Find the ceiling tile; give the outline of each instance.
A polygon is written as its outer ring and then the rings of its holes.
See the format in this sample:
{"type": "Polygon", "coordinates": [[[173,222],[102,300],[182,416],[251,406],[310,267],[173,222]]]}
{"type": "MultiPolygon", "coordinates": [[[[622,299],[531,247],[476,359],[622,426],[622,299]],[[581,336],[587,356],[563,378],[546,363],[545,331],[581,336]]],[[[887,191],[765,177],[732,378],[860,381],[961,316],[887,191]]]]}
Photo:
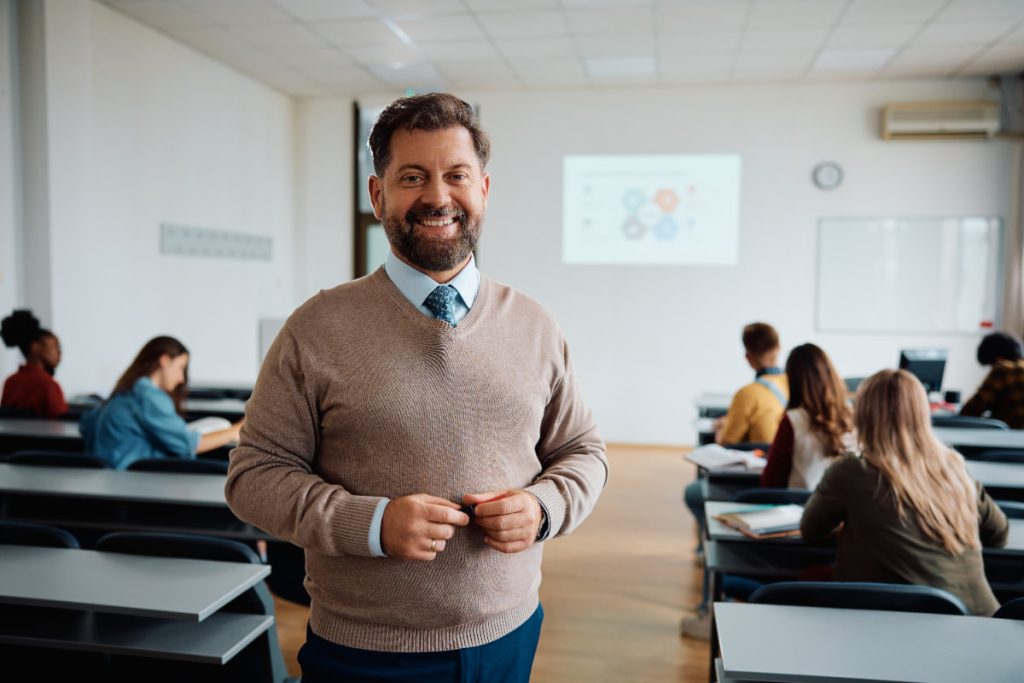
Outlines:
{"type": "Polygon", "coordinates": [[[525,86],[541,87],[564,86],[581,87],[589,84],[589,79],[580,60],[541,60],[519,61],[512,63],[512,68],[525,86]]]}
{"type": "Polygon", "coordinates": [[[1024,18],[1024,1],[1020,0],[952,0],[942,11],[938,18],[939,21],[952,21],[967,20],[971,21],[988,20],[1017,21],[1024,18]]]}
{"type": "Polygon", "coordinates": [[[365,18],[376,16],[376,10],[364,0],[271,0],[278,6],[301,21],[314,21],[365,18]]]}
{"type": "Polygon", "coordinates": [[[480,14],[476,16],[488,34],[495,38],[512,38],[567,35],[567,28],[562,13],[555,11],[529,11],[480,14]]]}
{"type": "Polygon", "coordinates": [[[872,24],[910,22],[924,23],[933,18],[948,0],[853,0],[842,17],[843,24],[867,23],[872,24]]]}
{"type": "Polygon", "coordinates": [[[1018,73],[1024,70],[1024,44],[1015,46],[997,46],[982,53],[965,66],[961,73],[968,75],[991,75],[1007,73],[1018,73]]]}
{"type": "Polygon", "coordinates": [[[719,29],[739,30],[744,27],[750,4],[743,0],[698,0],[694,2],[678,3],[666,3],[657,5],[655,9],[655,21],[659,31],[684,30],[695,31],[719,29]]]}
{"type": "Polygon", "coordinates": [[[223,25],[236,25],[270,23],[284,23],[292,20],[291,16],[279,7],[268,0],[179,0],[185,5],[195,10],[216,23],[223,25]]]}
{"type": "Polygon", "coordinates": [[[380,65],[407,64],[421,61],[422,57],[419,51],[415,48],[401,43],[387,46],[380,45],[372,46],[362,46],[342,48],[342,51],[358,64],[365,65],[375,64],[380,65]]]}
{"type": "Polygon", "coordinates": [[[375,77],[365,70],[357,67],[340,67],[338,68],[320,68],[298,69],[304,76],[317,83],[333,89],[362,86],[380,83],[375,77]]]}
{"type": "Polygon", "coordinates": [[[443,77],[432,64],[420,62],[397,68],[392,68],[385,66],[371,66],[367,69],[381,81],[404,89],[411,88],[420,92],[424,92],[439,89],[444,89],[445,82],[443,77]]]}
{"type": "Polygon", "coordinates": [[[237,37],[218,27],[211,27],[207,28],[186,28],[169,30],[168,35],[181,42],[194,47],[208,54],[214,55],[229,54],[251,51],[252,47],[237,37]]]}
{"type": "Polygon", "coordinates": [[[1011,26],[1004,22],[998,21],[961,21],[959,22],[933,23],[926,27],[914,41],[914,45],[938,45],[994,42],[1010,30],[1011,26]]]}
{"type": "Polygon", "coordinates": [[[465,4],[471,11],[481,13],[505,11],[544,10],[555,10],[559,9],[558,0],[463,0],[465,4]]]}
{"type": "Polygon", "coordinates": [[[499,40],[494,42],[501,53],[510,59],[556,57],[567,57],[576,55],[575,45],[571,40],[563,38],[526,38],[499,40]]]}
{"type": "Polygon", "coordinates": [[[659,67],[664,71],[713,71],[722,70],[731,71],[737,56],[731,52],[694,52],[686,55],[673,55],[661,57],[659,61],[659,67]]]}
{"type": "Polygon", "coordinates": [[[429,59],[435,61],[447,61],[458,62],[488,60],[500,60],[500,56],[491,43],[486,41],[474,41],[458,42],[446,41],[437,43],[423,42],[418,44],[419,49],[429,59]]]}
{"type": "Polygon", "coordinates": [[[264,47],[263,52],[283,65],[299,69],[309,67],[334,67],[351,66],[352,62],[349,58],[338,50],[330,47],[319,47],[315,48],[287,46],[264,47]]]}
{"type": "Polygon", "coordinates": [[[653,56],[656,50],[656,44],[650,35],[596,35],[576,36],[575,41],[579,54],[584,57],[602,57],[653,56]]]}
{"type": "Polygon", "coordinates": [[[652,4],[655,0],[560,0],[563,7],[568,8],[612,7],[621,6],[639,7],[652,4]]]}
{"type": "Polygon", "coordinates": [[[479,88],[520,87],[520,81],[513,71],[504,63],[499,61],[482,61],[480,62],[437,62],[436,66],[446,79],[463,88],[479,88]]]}
{"type": "Polygon", "coordinates": [[[206,17],[189,7],[170,0],[147,0],[143,1],[116,3],[107,3],[118,11],[128,15],[147,25],[163,30],[177,28],[192,28],[209,26],[210,22],[206,17]]]}
{"type": "Polygon", "coordinates": [[[780,50],[817,49],[824,43],[829,31],[828,27],[821,27],[785,30],[747,30],[742,39],[741,46],[743,50],[780,50]]]}
{"type": "Polygon", "coordinates": [[[591,79],[596,81],[609,78],[648,77],[652,79],[656,76],[656,63],[654,57],[590,57],[583,60],[585,68],[591,79]]]}
{"type": "Polygon", "coordinates": [[[732,74],[732,82],[750,83],[755,82],[780,82],[803,80],[805,71],[799,68],[773,67],[762,65],[750,65],[742,68],[735,68],[732,74]]]}
{"type": "Polygon", "coordinates": [[[415,42],[426,41],[437,42],[447,40],[467,41],[485,38],[482,29],[472,16],[465,14],[443,15],[396,19],[394,23],[415,42]]]}
{"type": "Polygon", "coordinates": [[[366,0],[382,14],[390,17],[405,16],[413,16],[443,13],[463,13],[465,9],[460,0],[366,0]]]}
{"type": "Polygon", "coordinates": [[[688,68],[666,69],[659,72],[659,82],[669,84],[725,83],[731,80],[731,68],[704,69],[688,68]]]}
{"type": "Polygon", "coordinates": [[[340,47],[374,45],[405,45],[383,20],[358,20],[356,21],[326,22],[311,24],[312,28],[327,41],[340,47]]]}
{"type": "Polygon", "coordinates": [[[625,33],[652,33],[654,29],[653,12],[650,7],[607,7],[601,8],[568,10],[564,12],[566,22],[571,33],[578,34],[589,34],[596,33],[617,35],[625,33]]]}
{"type": "Polygon", "coordinates": [[[846,0],[772,0],[772,1],[751,2],[751,9],[747,21],[747,27],[752,29],[831,25],[838,19],[846,3],[846,0]]]}
{"type": "Polygon", "coordinates": [[[227,30],[242,40],[256,47],[294,46],[298,47],[321,47],[324,43],[321,37],[312,33],[304,25],[295,23],[284,23],[282,24],[264,24],[228,26],[227,30]]]}
{"type": "Polygon", "coordinates": [[[828,48],[845,48],[854,49],[877,48],[894,48],[901,47],[914,37],[922,28],[920,24],[898,24],[894,25],[841,25],[834,30],[828,40],[828,48]]]}
{"type": "Polygon", "coordinates": [[[681,52],[704,51],[732,51],[738,49],[742,36],[741,32],[729,31],[708,31],[710,32],[683,34],[659,34],[656,40],[657,48],[660,53],[667,55],[681,52]]]}
{"type": "Polygon", "coordinates": [[[812,67],[812,73],[831,72],[871,71],[879,69],[889,62],[895,53],[895,49],[891,48],[859,49],[843,49],[831,48],[820,51],[812,67]]]}
{"type": "Polygon", "coordinates": [[[891,72],[907,73],[913,71],[921,72],[922,70],[937,76],[947,75],[972,61],[975,57],[985,50],[985,46],[979,45],[956,45],[942,48],[932,47],[911,47],[904,50],[895,56],[885,68],[886,72],[891,72]]]}
{"type": "Polygon", "coordinates": [[[735,64],[737,70],[751,71],[756,70],[762,70],[766,71],[775,70],[787,72],[794,70],[802,71],[809,68],[816,56],[816,52],[808,50],[783,50],[781,51],[743,51],[738,53],[735,64]]]}

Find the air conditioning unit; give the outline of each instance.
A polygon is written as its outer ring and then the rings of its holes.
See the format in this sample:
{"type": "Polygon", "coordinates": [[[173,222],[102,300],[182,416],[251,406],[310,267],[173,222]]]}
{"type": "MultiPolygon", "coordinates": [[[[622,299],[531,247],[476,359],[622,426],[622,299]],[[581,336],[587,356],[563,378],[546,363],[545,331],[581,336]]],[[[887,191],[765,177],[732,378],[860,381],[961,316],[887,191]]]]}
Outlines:
{"type": "Polygon", "coordinates": [[[914,102],[887,104],[881,110],[881,137],[885,139],[962,139],[966,138],[985,139],[993,137],[1000,129],[1000,114],[998,102],[986,101],[914,102]]]}

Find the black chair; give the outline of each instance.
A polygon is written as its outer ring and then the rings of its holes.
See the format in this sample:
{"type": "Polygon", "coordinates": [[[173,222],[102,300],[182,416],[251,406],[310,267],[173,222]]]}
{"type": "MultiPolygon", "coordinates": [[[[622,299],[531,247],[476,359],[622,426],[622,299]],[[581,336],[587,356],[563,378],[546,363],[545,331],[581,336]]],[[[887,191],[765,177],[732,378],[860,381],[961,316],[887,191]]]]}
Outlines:
{"type": "Polygon", "coordinates": [[[805,489],[759,488],[740,491],[734,495],[733,500],[739,502],[758,504],[790,504],[805,505],[812,492],[805,489]]]}
{"type": "Polygon", "coordinates": [[[863,582],[781,582],[767,585],[756,591],[750,598],[751,603],[851,609],[861,609],[931,613],[935,614],[970,615],[969,610],[958,597],[946,591],[928,586],[863,582]]]}
{"type": "Polygon", "coordinates": [[[933,416],[931,420],[933,427],[937,427],[967,429],[986,429],[1009,430],[1009,426],[1004,422],[995,419],[969,416],[952,415],[950,416],[933,416]]]}
{"type": "Polygon", "coordinates": [[[1003,511],[1007,518],[1012,519],[1024,519],[1024,502],[998,500],[995,501],[999,508],[1003,511]]]}
{"type": "Polygon", "coordinates": [[[267,562],[272,568],[272,573],[267,579],[267,584],[274,595],[294,603],[307,606],[311,605],[311,599],[304,587],[305,569],[305,554],[303,549],[285,541],[268,541],[267,546],[267,562]]]}
{"type": "Polygon", "coordinates": [[[19,408],[8,406],[0,406],[0,418],[9,418],[36,419],[39,417],[30,409],[19,408]]]}
{"type": "MultiPolygon", "coordinates": [[[[227,665],[213,669],[205,665],[151,660],[132,657],[117,657],[113,664],[116,680],[172,681],[191,680],[243,681],[255,683],[280,683],[289,680],[278,640],[276,627],[272,626],[233,658],[227,665]]],[[[153,556],[197,559],[260,564],[259,556],[249,547],[233,540],[187,534],[114,532],[103,537],[96,543],[96,551],[153,556]]],[[[228,612],[274,616],[274,602],[266,586],[261,583],[246,591],[221,610],[228,612]]]]}
{"type": "Polygon", "coordinates": [[[81,548],[79,542],[70,532],[56,527],[33,523],[8,520],[0,520],[0,544],[36,546],[75,549],[81,548]]]}
{"type": "Polygon", "coordinates": [[[177,458],[152,458],[134,461],[128,466],[127,470],[134,471],[167,472],[203,474],[217,474],[226,475],[228,468],[228,462],[209,460],[188,460],[177,458]]]}
{"type": "Polygon", "coordinates": [[[983,450],[969,456],[971,460],[991,462],[999,462],[1017,464],[1024,464],[1024,450],[983,450]]]}
{"type": "Polygon", "coordinates": [[[92,455],[67,452],[35,450],[16,451],[8,461],[13,464],[36,466],[65,467],[76,467],[100,469],[112,469],[110,462],[100,457],[92,455]]]}
{"type": "Polygon", "coordinates": [[[1017,598],[1002,605],[993,615],[994,618],[1024,620],[1024,598],[1017,598]]]}

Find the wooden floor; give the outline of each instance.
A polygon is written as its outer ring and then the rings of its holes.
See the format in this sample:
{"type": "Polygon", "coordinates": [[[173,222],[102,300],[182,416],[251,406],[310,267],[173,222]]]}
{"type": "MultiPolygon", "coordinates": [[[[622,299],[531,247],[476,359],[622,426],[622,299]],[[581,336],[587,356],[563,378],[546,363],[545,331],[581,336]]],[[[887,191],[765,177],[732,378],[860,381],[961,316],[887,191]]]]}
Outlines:
{"type": "MultiPolygon", "coordinates": [[[[541,597],[546,615],[532,678],[535,683],[658,682],[707,682],[708,644],[678,637],[678,624],[685,611],[699,603],[701,572],[694,564],[695,524],[681,501],[682,488],[695,474],[694,467],[683,462],[679,448],[609,446],[610,481],[593,514],[573,535],[549,542],[545,548],[541,597]]],[[[292,674],[300,674],[294,657],[305,638],[307,609],[277,600],[277,618],[281,645],[292,674]]]]}

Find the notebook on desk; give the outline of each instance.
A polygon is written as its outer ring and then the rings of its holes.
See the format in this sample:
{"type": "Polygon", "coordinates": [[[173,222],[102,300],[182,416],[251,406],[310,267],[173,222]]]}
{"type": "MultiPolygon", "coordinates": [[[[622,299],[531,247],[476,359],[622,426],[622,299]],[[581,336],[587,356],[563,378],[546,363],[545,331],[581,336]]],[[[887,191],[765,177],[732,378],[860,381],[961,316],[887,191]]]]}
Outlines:
{"type": "Polygon", "coordinates": [[[803,510],[803,506],[792,504],[786,505],[764,505],[754,506],[715,516],[715,519],[739,531],[749,537],[759,539],[772,538],[799,535],[799,528],[803,510]]]}
{"type": "Polygon", "coordinates": [[[717,444],[709,444],[695,449],[685,456],[686,460],[710,471],[740,471],[759,472],[764,469],[766,460],[755,452],[729,449],[717,444]]]}

